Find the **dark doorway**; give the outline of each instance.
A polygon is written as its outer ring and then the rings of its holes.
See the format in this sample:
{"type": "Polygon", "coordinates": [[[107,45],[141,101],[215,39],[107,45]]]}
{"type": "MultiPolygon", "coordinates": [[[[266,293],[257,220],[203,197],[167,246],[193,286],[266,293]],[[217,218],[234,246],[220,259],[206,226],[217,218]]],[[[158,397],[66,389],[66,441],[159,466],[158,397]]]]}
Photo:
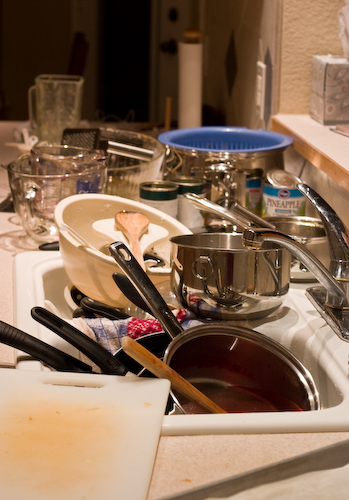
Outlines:
{"type": "Polygon", "coordinates": [[[99,104],[105,119],[112,120],[117,117],[119,119],[129,119],[137,121],[148,121],[150,50],[150,34],[151,0],[145,0],[102,0],[101,5],[100,63],[99,86],[99,104]]]}

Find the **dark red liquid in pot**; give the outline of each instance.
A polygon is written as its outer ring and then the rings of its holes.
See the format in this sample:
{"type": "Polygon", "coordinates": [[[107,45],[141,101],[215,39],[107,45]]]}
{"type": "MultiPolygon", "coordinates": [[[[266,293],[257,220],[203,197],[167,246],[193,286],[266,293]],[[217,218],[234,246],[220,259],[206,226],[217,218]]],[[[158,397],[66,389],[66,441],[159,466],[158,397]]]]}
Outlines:
{"type": "MultiPolygon", "coordinates": [[[[225,410],[232,413],[252,412],[298,411],[309,410],[309,402],[306,390],[290,365],[274,353],[247,339],[221,335],[215,336],[209,335],[188,340],[175,351],[169,365],[225,410]]],[[[206,413],[200,407],[190,402],[177,394],[177,400],[187,413],[206,413]]]]}
{"type": "MultiPolygon", "coordinates": [[[[197,383],[193,384],[202,392],[222,408],[230,413],[266,412],[285,411],[302,411],[302,408],[292,401],[279,395],[275,394],[271,395],[262,390],[243,388],[245,387],[232,386],[224,387],[217,384],[207,383],[197,383]]],[[[192,402],[186,402],[180,398],[181,405],[186,413],[192,414],[206,413],[200,406],[192,402]]]]}

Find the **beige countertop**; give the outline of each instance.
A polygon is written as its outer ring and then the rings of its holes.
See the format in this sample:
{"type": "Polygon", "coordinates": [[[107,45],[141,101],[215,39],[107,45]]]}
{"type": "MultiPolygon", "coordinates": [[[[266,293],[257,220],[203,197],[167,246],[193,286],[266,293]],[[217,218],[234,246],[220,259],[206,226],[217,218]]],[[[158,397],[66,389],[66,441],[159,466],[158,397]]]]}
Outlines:
{"type": "Polygon", "coordinates": [[[294,149],[316,167],[326,173],[329,177],[347,190],[349,190],[349,137],[332,131],[330,126],[325,126],[311,118],[309,115],[286,115],[280,114],[272,117],[271,122],[271,129],[276,132],[282,133],[292,137],[294,149]]]}
{"type": "MultiPolygon", "coordinates": [[[[156,500],[233,476],[260,467],[341,441],[349,438],[349,433],[304,433],[306,434],[222,435],[188,436],[161,436],[148,497],[149,500],[156,500]]],[[[0,255],[1,269],[0,292],[0,317],[5,322],[13,324],[14,307],[21,307],[21,304],[14,304],[12,266],[14,256],[20,252],[36,249],[36,245],[27,238],[19,223],[17,216],[10,213],[0,213],[0,255]]],[[[13,363],[13,350],[0,344],[0,356],[4,365],[13,363]]],[[[8,194],[7,175],[5,169],[0,169],[0,201],[8,194]]],[[[2,154],[3,162],[8,161],[15,152],[2,154]]],[[[8,123],[5,128],[8,134],[14,124],[8,123]]],[[[141,459],[135,466],[135,478],[137,467],[142,467],[141,459]]],[[[3,125],[0,121],[0,138],[3,134],[3,125]]],[[[7,139],[0,143],[0,155],[4,148],[3,144],[7,139]]]]}

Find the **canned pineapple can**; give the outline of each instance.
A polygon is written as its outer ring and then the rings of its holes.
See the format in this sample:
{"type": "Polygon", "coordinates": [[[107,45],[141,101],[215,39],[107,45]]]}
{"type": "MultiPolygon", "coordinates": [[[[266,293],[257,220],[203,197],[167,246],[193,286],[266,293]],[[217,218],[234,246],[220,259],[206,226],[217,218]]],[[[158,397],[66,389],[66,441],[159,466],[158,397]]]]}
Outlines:
{"type": "Polygon", "coordinates": [[[302,181],[291,174],[282,170],[272,170],[266,173],[263,191],[262,210],[262,216],[283,216],[287,217],[298,216],[305,216],[305,199],[301,192],[297,188],[297,183],[302,181]]]}

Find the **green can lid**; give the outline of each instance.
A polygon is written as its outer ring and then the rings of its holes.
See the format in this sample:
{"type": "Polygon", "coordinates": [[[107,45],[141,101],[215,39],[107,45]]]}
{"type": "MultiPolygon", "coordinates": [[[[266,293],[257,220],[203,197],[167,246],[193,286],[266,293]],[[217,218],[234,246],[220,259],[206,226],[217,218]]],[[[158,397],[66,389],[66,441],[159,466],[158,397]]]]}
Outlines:
{"type": "Polygon", "coordinates": [[[178,193],[179,195],[183,195],[187,193],[202,194],[204,193],[205,189],[205,183],[206,182],[201,179],[194,179],[189,177],[185,178],[179,178],[174,180],[174,181],[178,186],[178,193]]]}
{"type": "Polygon", "coordinates": [[[263,169],[261,168],[255,168],[250,171],[248,171],[246,177],[247,179],[254,178],[262,178],[264,174],[263,169]]]}
{"type": "Polygon", "coordinates": [[[140,183],[140,199],[161,201],[173,200],[177,198],[178,188],[177,184],[171,182],[159,181],[152,182],[140,183]]]}

